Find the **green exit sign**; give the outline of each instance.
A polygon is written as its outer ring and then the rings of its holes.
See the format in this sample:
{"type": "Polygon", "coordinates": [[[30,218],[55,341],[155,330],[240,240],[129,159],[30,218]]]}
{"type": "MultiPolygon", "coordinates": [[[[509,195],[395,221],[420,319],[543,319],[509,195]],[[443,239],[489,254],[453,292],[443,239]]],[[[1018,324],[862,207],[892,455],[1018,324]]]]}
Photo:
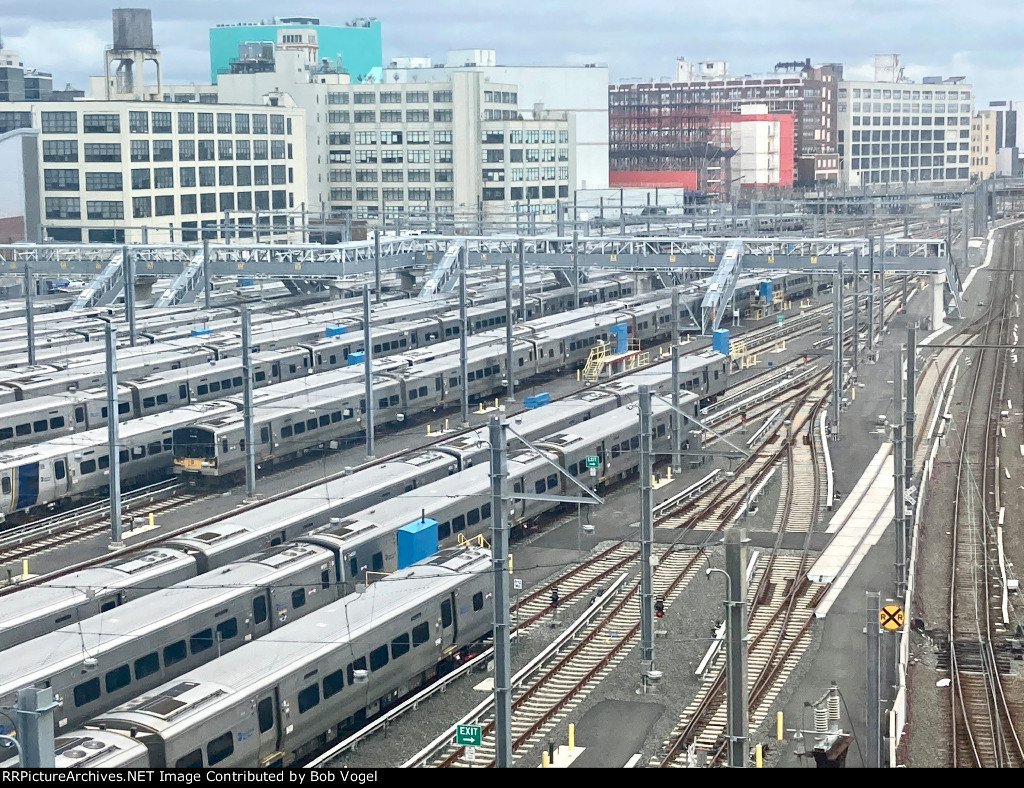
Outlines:
{"type": "Polygon", "coordinates": [[[585,458],[585,466],[588,468],[595,468],[599,467],[599,457],[596,455],[587,455],[585,458]]]}
{"type": "Polygon", "coordinates": [[[776,317],[777,323],[779,323],[780,324],[784,322],[784,315],[779,314],[781,315],[777,315],[777,319],[776,317]]]}
{"type": "Polygon", "coordinates": [[[477,725],[458,725],[456,731],[455,744],[464,746],[477,747],[481,746],[482,738],[482,727],[477,725]]]}

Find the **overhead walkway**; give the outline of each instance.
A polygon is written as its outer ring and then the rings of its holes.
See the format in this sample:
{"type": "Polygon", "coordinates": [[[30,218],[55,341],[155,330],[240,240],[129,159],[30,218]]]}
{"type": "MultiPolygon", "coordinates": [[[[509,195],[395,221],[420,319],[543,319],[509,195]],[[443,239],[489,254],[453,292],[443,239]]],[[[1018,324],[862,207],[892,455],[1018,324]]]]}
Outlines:
{"type": "Polygon", "coordinates": [[[108,263],[86,288],[81,291],[69,308],[70,311],[79,311],[95,307],[108,305],[114,302],[123,290],[124,286],[124,273],[122,263],[123,253],[119,250],[112,253],[108,263]]]}
{"type": "Polygon", "coordinates": [[[716,272],[709,281],[707,291],[702,301],[701,308],[702,312],[701,327],[702,333],[707,333],[709,320],[712,324],[712,330],[718,330],[726,306],[732,301],[737,281],[742,270],[743,246],[742,241],[730,241],[716,272]]]}
{"type": "Polygon", "coordinates": [[[419,299],[428,299],[438,294],[452,291],[458,281],[459,274],[458,267],[459,255],[465,244],[464,239],[454,239],[448,246],[438,263],[434,268],[418,295],[419,299]]]}

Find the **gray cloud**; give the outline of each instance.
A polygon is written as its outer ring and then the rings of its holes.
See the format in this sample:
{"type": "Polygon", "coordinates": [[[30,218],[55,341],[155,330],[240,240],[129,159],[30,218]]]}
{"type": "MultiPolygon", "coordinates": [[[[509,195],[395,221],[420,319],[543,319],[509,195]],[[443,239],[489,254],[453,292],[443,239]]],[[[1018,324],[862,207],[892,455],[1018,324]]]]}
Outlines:
{"type": "MultiPolygon", "coordinates": [[[[381,20],[385,60],[402,55],[428,56],[440,62],[449,48],[496,48],[500,62],[510,64],[558,64],[596,62],[608,64],[611,80],[667,77],[674,72],[675,58],[728,60],[733,74],[770,72],[776,62],[810,58],[815,62],[842,62],[856,68],[869,63],[875,53],[900,53],[908,76],[965,76],[975,87],[978,108],[997,98],[1014,98],[1024,93],[1024,37],[1016,18],[1019,8],[1014,0],[984,0],[972,4],[951,0],[835,0],[827,4],[811,0],[733,0],[727,3],[671,3],[637,0],[627,3],[594,0],[588,4],[563,0],[524,0],[515,4],[486,4],[473,0],[444,0],[431,4],[398,0],[385,4],[347,5],[343,11],[331,0],[305,0],[299,8],[284,0],[158,0],[141,6],[153,9],[155,39],[162,52],[168,82],[201,82],[208,78],[208,28],[220,23],[250,22],[293,14],[319,16],[324,24],[341,24],[356,16],[376,16],[381,20]]],[[[92,2],[49,0],[36,11],[28,3],[4,12],[0,22],[6,47],[19,51],[26,65],[52,72],[57,85],[69,82],[84,88],[88,76],[102,72],[103,46],[111,40],[111,7],[92,2]]]]}

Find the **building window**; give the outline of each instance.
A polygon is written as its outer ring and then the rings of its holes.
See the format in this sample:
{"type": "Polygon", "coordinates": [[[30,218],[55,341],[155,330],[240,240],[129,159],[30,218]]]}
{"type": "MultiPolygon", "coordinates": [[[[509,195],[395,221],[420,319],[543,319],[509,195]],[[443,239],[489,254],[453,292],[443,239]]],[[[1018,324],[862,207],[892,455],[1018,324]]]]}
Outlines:
{"type": "Polygon", "coordinates": [[[371,110],[353,111],[353,121],[356,123],[376,123],[376,112],[371,110]]]}
{"type": "Polygon", "coordinates": [[[435,199],[439,201],[453,201],[454,197],[454,190],[450,188],[439,188],[435,190],[435,199]]]}
{"type": "Polygon", "coordinates": [[[214,133],[214,113],[199,112],[198,115],[198,133],[205,134],[210,134],[214,133]]]}
{"type": "Polygon", "coordinates": [[[375,131],[371,131],[367,132],[355,132],[355,142],[357,145],[372,144],[377,144],[377,135],[375,131]]]}
{"type": "Polygon", "coordinates": [[[342,92],[333,92],[327,94],[327,104],[349,104],[349,94],[342,92]]]}
{"type": "Polygon", "coordinates": [[[179,183],[182,188],[193,187],[197,186],[196,177],[196,171],[194,167],[181,167],[179,170],[179,183]]]}
{"type": "Polygon", "coordinates": [[[358,182],[376,182],[378,178],[377,170],[373,169],[356,169],[356,176],[355,180],[358,182]]]}
{"type": "Polygon", "coordinates": [[[372,92],[368,92],[360,91],[353,94],[352,104],[372,104],[376,103],[376,94],[372,92]]]}
{"type": "Polygon", "coordinates": [[[252,182],[251,173],[251,167],[247,166],[236,166],[236,185],[241,186],[250,186],[252,182]]]}
{"type": "Polygon", "coordinates": [[[132,198],[133,218],[146,218],[152,216],[151,203],[151,198],[147,196],[136,196],[132,198]]]}
{"type": "Polygon", "coordinates": [[[81,218],[80,199],[68,197],[47,197],[45,200],[45,213],[47,219],[59,219],[64,220],[81,218]]]}
{"type": "Polygon", "coordinates": [[[174,199],[173,195],[161,195],[154,198],[154,216],[165,216],[174,214],[174,199]]]}
{"type": "Polygon", "coordinates": [[[77,112],[41,112],[41,131],[44,133],[77,133],[77,112]]]}
{"type": "Polygon", "coordinates": [[[231,166],[222,166],[218,168],[218,181],[220,186],[228,186],[233,185],[234,177],[234,168],[231,166]]]}
{"type": "Polygon", "coordinates": [[[400,104],[402,99],[400,91],[384,91],[380,93],[380,104],[400,104]]]}
{"type": "Polygon", "coordinates": [[[274,135],[283,135],[285,132],[285,120],[283,115],[277,114],[269,116],[269,125],[270,133],[274,135]]]}
{"type": "Polygon", "coordinates": [[[362,201],[376,201],[378,198],[378,189],[374,188],[357,188],[356,193],[356,199],[362,201]]]}
{"type": "Polygon", "coordinates": [[[404,182],[404,175],[403,171],[399,169],[395,170],[386,169],[381,172],[381,180],[385,182],[404,182]]]}
{"type": "Polygon", "coordinates": [[[72,140],[44,140],[42,148],[44,162],[78,162],[78,151],[77,142],[72,140]]]}
{"type": "Polygon", "coordinates": [[[505,192],[504,188],[487,187],[482,189],[482,198],[484,201],[505,200],[505,192]]]}
{"type": "Polygon", "coordinates": [[[282,185],[286,183],[286,165],[271,165],[271,184],[276,185],[282,185]]]}
{"type": "Polygon", "coordinates": [[[87,133],[120,133],[120,115],[111,113],[100,113],[92,114],[86,113],[83,117],[83,131],[87,133]]]}
{"type": "Polygon", "coordinates": [[[253,140],[253,160],[264,160],[268,159],[268,140],[253,140]]]}
{"type": "Polygon", "coordinates": [[[339,188],[335,187],[330,189],[329,194],[330,201],[351,201],[352,197],[352,190],[350,187],[344,188],[339,188]]]}
{"type": "Polygon", "coordinates": [[[216,118],[216,126],[218,134],[232,134],[232,115],[229,113],[217,113],[216,118]]]}
{"type": "Polygon", "coordinates": [[[433,118],[435,122],[452,122],[453,118],[453,113],[451,109],[435,109],[433,113],[433,118]]]}
{"type": "Polygon", "coordinates": [[[435,175],[434,180],[437,182],[453,182],[453,170],[449,169],[439,169],[435,171],[435,175]]]}
{"type": "Polygon", "coordinates": [[[44,169],[44,188],[49,191],[78,191],[80,187],[79,182],[79,174],[78,170],[70,169],[44,169]]]}
{"type": "Polygon", "coordinates": [[[236,113],[234,116],[235,134],[249,134],[249,115],[246,113],[236,113]]]}
{"type": "Polygon", "coordinates": [[[401,110],[381,110],[380,115],[380,123],[402,123],[402,114],[401,110]]]}
{"type": "Polygon", "coordinates": [[[213,140],[199,140],[197,147],[198,160],[203,161],[213,161],[215,158],[215,146],[213,140]]]}
{"type": "Polygon", "coordinates": [[[85,143],[84,148],[84,160],[87,162],[121,162],[121,147],[119,143],[85,143]]]}
{"type": "Polygon", "coordinates": [[[418,187],[416,188],[410,188],[408,191],[408,197],[409,201],[428,201],[430,198],[431,192],[430,188],[418,187]]]}
{"type": "Polygon", "coordinates": [[[212,193],[205,193],[200,195],[200,209],[201,213],[216,213],[217,209],[216,194],[212,193]]]}
{"type": "Polygon", "coordinates": [[[430,132],[426,131],[412,131],[407,134],[407,144],[429,144],[430,140],[430,132]]]}
{"type": "Polygon", "coordinates": [[[387,202],[399,202],[404,201],[404,189],[391,187],[393,188],[386,188],[382,189],[382,199],[387,202]]]}
{"type": "Polygon", "coordinates": [[[406,94],[406,103],[428,103],[429,99],[429,93],[426,91],[408,91],[406,94]]]}
{"type": "Polygon", "coordinates": [[[87,219],[101,220],[124,219],[123,203],[120,201],[87,201],[87,219]]]}
{"type": "Polygon", "coordinates": [[[132,162],[146,162],[150,161],[149,144],[149,140],[130,140],[130,157],[132,162]]]}
{"type": "Polygon", "coordinates": [[[173,167],[166,167],[164,168],[155,168],[153,171],[154,187],[158,189],[170,188],[174,188],[173,167]]]}
{"type": "Polygon", "coordinates": [[[153,161],[173,161],[173,140],[153,140],[153,161]]]}
{"type": "Polygon", "coordinates": [[[196,195],[193,194],[181,195],[180,201],[181,209],[180,213],[183,215],[193,215],[197,213],[197,204],[196,195]]]}
{"type": "Polygon", "coordinates": [[[150,168],[131,169],[131,181],[133,189],[147,189],[151,188],[150,168]]]}
{"type": "Polygon", "coordinates": [[[452,103],[452,91],[449,90],[433,91],[433,101],[436,103],[452,103]]]}
{"type": "Polygon", "coordinates": [[[218,142],[218,160],[233,160],[233,147],[232,140],[219,139],[218,142]]]}
{"type": "Polygon", "coordinates": [[[410,163],[430,163],[431,159],[431,150],[409,150],[407,153],[407,161],[410,163]]]}
{"type": "Polygon", "coordinates": [[[430,118],[430,114],[429,110],[406,110],[406,122],[429,122],[430,118]]]}
{"type": "Polygon", "coordinates": [[[149,126],[148,121],[149,117],[149,113],[145,111],[129,111],[129,129],[131,133],[147,133],[149,126]]]}
{"type": "Polygon", "coordinates": [[[190,139],[179,140],[179,161],[195,161],[195,141],[190,139]]]}
{"type": "Polygon", "coordinates": [[[238,160],[250,160],[250,144],[248,140],[235,140],[235,158],[238,160]]]}
{"type": "Polygon", "coordinates": [[[424,169],[410,169],[407,174],[407,178],[408,182],[431,182],[431,171],[424,169]]]}
{"type": "Polygon", "coordinates": [[[220,211],[222,212],[234,210],[235,206],[234,195],[232,192],[224,192],[219,195],[220,205],[220,211]]]}
{"type": "Polygon", "coordinates": [[[435,144],[452,144],[452,131],[441,131],[439,130],[434,132],[434,140],[435,144]]]}
{"type": "Polygon", "coordinates": [[[270,155],[272,159],[284,159],[286,152],[285,140],[271,140],[270,149],[270,155]]]}
{"type": "Polygon", "coordinates": [[[86,191],[121,191],[123,187],[122,184],[122,175],[118,172],[111,173],[105,172],[88,172],[86,175],[86,191]]]}
{"type": "Polygon", "coordinates": [[[195,132],[195,122],[194,113],[190,112],[177,112],[178,122],[178,134],[191,134],[195,132]]]}
{"type": "Polygon", "coordinates": [[[328,122],[337,124],[350,122],[350,114],[347,110],[343,111],[335,110],[328,111],[328,122]]]}

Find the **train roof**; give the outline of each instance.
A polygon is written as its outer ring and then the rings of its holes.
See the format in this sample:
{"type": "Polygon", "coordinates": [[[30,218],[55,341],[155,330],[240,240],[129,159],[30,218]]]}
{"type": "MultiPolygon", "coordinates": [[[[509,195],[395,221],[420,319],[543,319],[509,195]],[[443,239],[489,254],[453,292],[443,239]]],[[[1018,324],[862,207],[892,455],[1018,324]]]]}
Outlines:
{"type": "Polygon", "coordinates": [[[490,551],[477,548],[461,547],[441,551],[429,559],[396,572],[375,582],[362,591],[330,604],[194,670],[95,719],[93,725],[106,724],[109,728],[126,729],[134,725],[171,735],[171,730],[192,726],[196,717],[216,714],[235,701],[235,694],[247,696],[252,689],[277,681],[310,661],[333,653],[338,645],[348,643],[381,626],[383,622],[412,613],[431,599],[455,589],[468,575],[489,572],[491,559],[490,551]]]}

